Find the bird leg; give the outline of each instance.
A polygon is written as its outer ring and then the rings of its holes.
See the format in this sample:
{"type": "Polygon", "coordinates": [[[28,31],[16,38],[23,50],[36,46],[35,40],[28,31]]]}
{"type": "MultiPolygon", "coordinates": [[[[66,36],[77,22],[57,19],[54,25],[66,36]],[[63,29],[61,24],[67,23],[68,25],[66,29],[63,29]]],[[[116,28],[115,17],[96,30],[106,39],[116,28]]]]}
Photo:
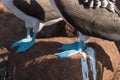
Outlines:
{"type": "Polygon", "coordinates": [[[27,50],[34,44],[37,32],[35,32],[33,33],[33,37],[30,36],[30,28],[37,28],[38,30],[39,25],[38,27],[39,20],[30,16],[27,15],[16,7],[14,4],[14,0],[2,0],[2,2],[6,7],[9,11],[22,20],[25,21],[26,26],[25,26],[27,29],[26,38],[23,39],[14,43],[12,46],[12,49],[14,47],[18,47],[17,53],[20,52],[25,52],[27,50]]]}
{"type": "Polygon", "coordinates": [[[80,41],[79,42],[75,42],[71,44],[65,44],[60,48],[58,49],[63,50],[65,51],[58,53],[54,54],[57,55],[59,57],[61,58],[59,59],[64,59],[71,56],[76,54],[79,53],[84,52],[85,46],[86,48],[86,43],[85,42],[89,37],[80,33],[79,32],[80,37],[79,35],[80,41]]]}
{"type": "Polygon", "coordinates": [[[34,45],[37,33],[40,31],[41,31],[41,30],[43,27],[44,26],[52,25],[53,24],[63,20],[64,19],[60,18],[48,21],[48,22],[43,23],[38,20],[38,19],[30,17],[32,18],[28,23],[26,20],[25,24],[26,23],[27,32],[26,33],[26,37],[23,39],[14,43],[12,46],[13,47],[18,47],[17,53],[21,52],[25,52],[26,51],[34,45]],[[30,32],[30,28],[33,28],[33,35],[31,38],[30,32]]]}
{"type": "Polygon", "coordinates": [[[26,51],[34,45],[37,33],[33,33],[33,37],[25,38],[22,40],[22,43],[19,47],[17,51],[17,53],[21,52],[25,52],[26,51]]]}
{"type": "Polygon", "coordinates": [[[12,49],[14,47],[18,47],[17,53],[21,52],[25,52],[27,50],[34,44],[36,35],[38,33],[33,33],[33,37],[30,36],[30,28],[27,28],[26,35],[27,36],[23,39],[14,43],[12,46],[12,49]]]}
{"type": "Polygon", "coordinates": [[[38,23],[39,23],[39,22],[36,18],[36,22],[35,20],[33,21],[30,22],[32,23],[27,23],[26,21],[26,26],[27,30],[26,33],[26,37],[23,39],[14,43],[12,46],[12,49],[14,47],[18,47],[17,53],[24,52],[28,50],[28,49],[34,45],[35,41],[35,39],[38,31],[39,32],[41,30],[44,25],[40,25],[40,27],[38,23]],[[31,27],[33,28],[33,35],[31,38],[30,31],[31,27]],[[28,27],[28,26],[32,26],[30,27],[28,27]],[[39,28],[40,28],[40,29],[39,30],[39,28]]]}

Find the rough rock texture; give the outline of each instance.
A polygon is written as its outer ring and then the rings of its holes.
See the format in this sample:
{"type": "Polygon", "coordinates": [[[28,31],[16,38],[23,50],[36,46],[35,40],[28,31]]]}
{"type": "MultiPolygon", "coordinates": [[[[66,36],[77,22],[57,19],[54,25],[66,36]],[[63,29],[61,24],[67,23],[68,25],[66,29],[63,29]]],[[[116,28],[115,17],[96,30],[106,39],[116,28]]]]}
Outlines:
{"type": "Polygon", "coordinates": [[[4,48],[0,47],[0,80],[8,78],[7,77],[7,60],[8,52],[6,48],[4,48]]]}
{"type": "MultiPolygon", "coordinates": [[[[59,52],[58,48],[62,45],[60,44],[70,43],[76,40],[74,39],[76,38],[69,38],[57,37],[55,38],[43,39],[39,39],[36,41],[36,45],[34,45],[31,49],[24,53],[18,54],[14,53],[16,52],[16,49],[12,49],[10,52],[9,59],[9,67],[11,80],[35,80],[33,79],[38,80],[82,80],[81,70],[81,66],[80,61],[82,57],[80,54],[74,55],[67,59],[61,60],[56,56],[54,54],[57,52],[59,52]]],[[[117,70],[118,65],[120,62],[120,56],[118,51],[116,47],[113,42],[111,42],[99,39],[93,38],[92,38],[88,41],[90,41],[89,46],[93,47],[94,48],[96,52],[97,68],[97,72],[98,72],[97,76],[97,80],[112,80],[113,77],[117,70]]],[[[90,76],[93,76],[92,75],[92,73],[90,71],[90,76]]],[[[92,77],[91,77],[91,80],[93,80],[92,77]]]]}

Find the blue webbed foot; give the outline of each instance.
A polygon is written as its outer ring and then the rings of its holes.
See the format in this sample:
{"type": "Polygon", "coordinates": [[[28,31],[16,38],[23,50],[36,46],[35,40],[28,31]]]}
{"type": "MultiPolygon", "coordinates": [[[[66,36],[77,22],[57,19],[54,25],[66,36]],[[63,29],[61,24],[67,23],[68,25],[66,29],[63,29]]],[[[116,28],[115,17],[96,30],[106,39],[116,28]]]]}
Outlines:
{"type": "Polygon", "coordinates": [[[59,59],[64,59],[76,54],[79,53],[83,51],[86,45],[83,41],[79,41],[81,42],[75,42],[71,44],[65,44],[59,49],[61,50],[65,50],[65,51],[58,53],[54,54],[57,55],[59,57],[61,58],[59,59]]]}
{"type": "Polygon", "coordinates": [[[76,50],[77,49],[78,51],[79,42],[75,42],[71,44],[63,44],[61,48],[58,49],[60,50],[69,50],[73,49],[76,50]]]}
{"type": "Polygon", "coordinates": [[[12,46],[13,47],[18,47],[17,53],[21,52],[25,52],[27,50],[32,46],[34,46],[32,45],[36,42],[35,41],[32,37],[28,38],[25,38],[19,41],[15,42],[12,46]]]}
{"type": "Polygon", "coordinates": [[[76,50],[68,50],[63,52],[58,53],[54,54],[57,55],[60,59],[64,59],[76,54],[80,52],[76,50]]]}
{"type": "Polygon", "coordinates": [[[18,47],[17,53],[21,52],[25,52],[26,51],[31,47],[34,45],[36,36],[37,33],[33,33],[33,37],[30,36],[30,27],[29,29],[28,27],[27,32],[26,38],[23,39],[14,43],[12,46],[12,49],[14,47],[18,47]]]}

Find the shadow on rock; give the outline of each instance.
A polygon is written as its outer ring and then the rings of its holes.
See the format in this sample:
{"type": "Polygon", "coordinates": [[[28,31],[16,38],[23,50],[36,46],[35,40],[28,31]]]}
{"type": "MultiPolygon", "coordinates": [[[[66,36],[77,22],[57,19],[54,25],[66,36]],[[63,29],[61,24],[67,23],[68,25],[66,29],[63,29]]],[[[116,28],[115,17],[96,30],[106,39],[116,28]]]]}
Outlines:
{"type": "Polygon", "coordinates": [[[98,74],[99,76],[101,73],[102,76],[98,78],[102,78],[100,79],[103,80],[104,67],[105,68],[107,68],[105,69],[112,71],[110,72],[114,72],[113,67],[113,65],[111,61],[110,57],[100,45],[96,43],[90,42],[92,43],[88,43],[88,46],[91,46],[94,50],[95,48],[96,56],[96,60],[98,63],[98,65],[97,65],[99,69],[98,70],[98,74]]]}

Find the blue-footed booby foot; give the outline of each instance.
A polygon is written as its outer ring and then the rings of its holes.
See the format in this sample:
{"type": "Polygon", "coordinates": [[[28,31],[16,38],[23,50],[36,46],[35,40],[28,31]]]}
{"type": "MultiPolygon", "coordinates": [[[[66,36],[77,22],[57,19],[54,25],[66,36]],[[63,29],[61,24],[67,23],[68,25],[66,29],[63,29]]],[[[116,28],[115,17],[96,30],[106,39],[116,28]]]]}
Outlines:
{"type": "Polygon", "coordinates": [[[87,40],[89,39],[89,36],[83,35],[83,34],[79,32],[79,41],[78,42],[74,42],[70,44],[65,44],[60,48],[58,49],[63,50],[65,51],[58,53],[54,54],[58,56],[59,56],[60,59],[64,59],[73,55],[84,52],[84,51],[86,47],[87,40]]]}
{"type": "Polygon", "coordinates": [[[14,43],[12,46],[12,47],[16,47],[19,46],[18,51],[17,49],[17,53],[21,52],[25,52],[27,50],[32,46],[33,46],[33,45],[35,42],[35,40],[37,33],[33,33],[33,37],[31,37],[30,32],[30,28],[27,28],[26,38],[23,39],[14,43]]]}
{"type": "Polygon", "coordinates": [[[31,0],[33,1],[27,0],[2,0],[2,2],[4,5],[9,11],[10,12],[16,16],[20,19],[24,21],[25,21],[25,26],[27,30],[26,31],[26,37],[23,39],[16,42],[12,45],[12,49],[14,47],[18,47],[17,53],[22,52],[24,52],[30,48],[35,43],[35,39],[37,34],[43,27],[44,26],[52,25],[53,24],[58,22],[62,20],[62,18],[60,18],[60,17],[54,10],[51,6],[49,0],[31,0]],[[33,36],[31,37],[30,33],[30,29],[33,29],[33,36]]]}

